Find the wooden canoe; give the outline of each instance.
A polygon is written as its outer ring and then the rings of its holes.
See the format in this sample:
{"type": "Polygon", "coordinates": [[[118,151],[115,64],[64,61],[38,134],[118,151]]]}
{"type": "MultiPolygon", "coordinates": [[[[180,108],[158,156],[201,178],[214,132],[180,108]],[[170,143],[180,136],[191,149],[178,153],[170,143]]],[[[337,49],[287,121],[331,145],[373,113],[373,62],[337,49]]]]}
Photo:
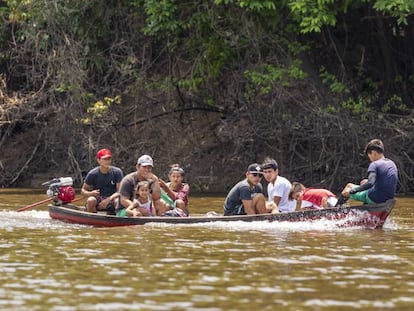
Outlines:
{"type": "Polygon", "coordinates": [[[393,199],[384,203],[372,205],[364,205],[345,207],[338,207],[315,210],[309,210],[286,213],[250,215],[226,216],[219,215],[209,216],[204,215],[200,216],[180,217],[142,217],[136,218],[120,217],[98,213],[86,213],[84,208],[76,206],[70,203],[60,206],[52,204],[48,205],[49,214],[51,218],[66,222],[78,224],[102,227],[141,225],[149,223],[190,224],[201,223],[242,221],[247,222],[259,221],[274,222],[307,222],[318,220],[328,220],[338,222],[338,226],[360,226],[370,228],[381,228],[395,205],[395,200],[393,199]]]}

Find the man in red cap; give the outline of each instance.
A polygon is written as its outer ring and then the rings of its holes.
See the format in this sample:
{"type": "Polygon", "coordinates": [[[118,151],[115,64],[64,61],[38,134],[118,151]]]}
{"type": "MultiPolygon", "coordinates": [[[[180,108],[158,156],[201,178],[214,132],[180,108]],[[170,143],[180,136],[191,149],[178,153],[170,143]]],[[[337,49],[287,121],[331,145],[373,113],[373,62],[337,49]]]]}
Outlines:
{"type": "Polygon", "coordinates": [[[110,149],[102,149],[97,152],[96,158],[99,165],[88,172],[83,184],[81,191],[82,195],[87,196],[86,208],[88,212],[96,213],[98,211],[107,211],[108,214],[115,214],[116,200],[114,200],[120,196],[118,192],[120,185],[120,183],[123,177],[123,173],[121,169],[111,165],[112,155],[110,149]]]}

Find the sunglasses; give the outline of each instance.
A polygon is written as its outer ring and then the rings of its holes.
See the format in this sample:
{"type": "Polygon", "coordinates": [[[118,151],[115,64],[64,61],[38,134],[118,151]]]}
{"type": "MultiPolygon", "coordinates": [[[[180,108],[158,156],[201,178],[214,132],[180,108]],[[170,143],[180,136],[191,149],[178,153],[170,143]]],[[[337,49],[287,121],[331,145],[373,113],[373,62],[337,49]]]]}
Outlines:
{"type": "Polygon", "coordinates": [[[262,174],[256,173],[251,173],[254,177],[258,177],[256,176],[262,177],[262,174]]]}

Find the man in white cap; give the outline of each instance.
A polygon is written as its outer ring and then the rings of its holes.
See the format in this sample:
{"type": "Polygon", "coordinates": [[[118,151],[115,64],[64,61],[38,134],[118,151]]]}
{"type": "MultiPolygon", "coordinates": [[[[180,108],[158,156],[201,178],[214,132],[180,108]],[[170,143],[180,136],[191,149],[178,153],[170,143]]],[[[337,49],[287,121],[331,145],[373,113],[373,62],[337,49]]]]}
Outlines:
{"type": "Polygon", "coordinates": [[[117,210],[117,215],[119,215],[121,210],[127,207],[132,204],[135,197],[135,190],[139,181],[148,181],[150,185],[151,198],[154,204],[155,209],[158,216],[163,215],[170,208],[160,200],[161,194],[160,186],[158,177],[152,173],[153,167],[153,159],[148,155],[142,155],[138,160],[136,166],[136,171],[129,174],[124,177],[121,182],[119,191],[120,195],[120,204],[117,210]]]}

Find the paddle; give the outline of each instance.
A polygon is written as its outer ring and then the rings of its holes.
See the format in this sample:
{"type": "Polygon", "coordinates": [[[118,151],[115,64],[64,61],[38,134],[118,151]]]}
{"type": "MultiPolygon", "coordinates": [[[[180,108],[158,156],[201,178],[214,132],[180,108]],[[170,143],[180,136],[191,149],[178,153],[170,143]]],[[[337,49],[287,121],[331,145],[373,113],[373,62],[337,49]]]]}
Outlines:
{"type": "MultiPolygon", "coordinates": [[[[16,212],[21,212],[32,208],[37,206],[41,205],[50,201],[52,201],[52,198],[48,198],[48,199],[43,200],[36,203],[31,204],[27,206],[17,209],[16,212]]],[[[73,203],[78,201],[84,198],[82,197],[75,199],[69,203],[73,203]]]]}
{"type": "Polygon", "coordinates": [[[20,208],[17,210],[15,211],[17,212],[21,212],[29,209],[43,204],[48,202],[52,200],[51,198],[47,198],[47,199],[40,201],[36,203],[31,204],[27,206],[20,208]]]}

